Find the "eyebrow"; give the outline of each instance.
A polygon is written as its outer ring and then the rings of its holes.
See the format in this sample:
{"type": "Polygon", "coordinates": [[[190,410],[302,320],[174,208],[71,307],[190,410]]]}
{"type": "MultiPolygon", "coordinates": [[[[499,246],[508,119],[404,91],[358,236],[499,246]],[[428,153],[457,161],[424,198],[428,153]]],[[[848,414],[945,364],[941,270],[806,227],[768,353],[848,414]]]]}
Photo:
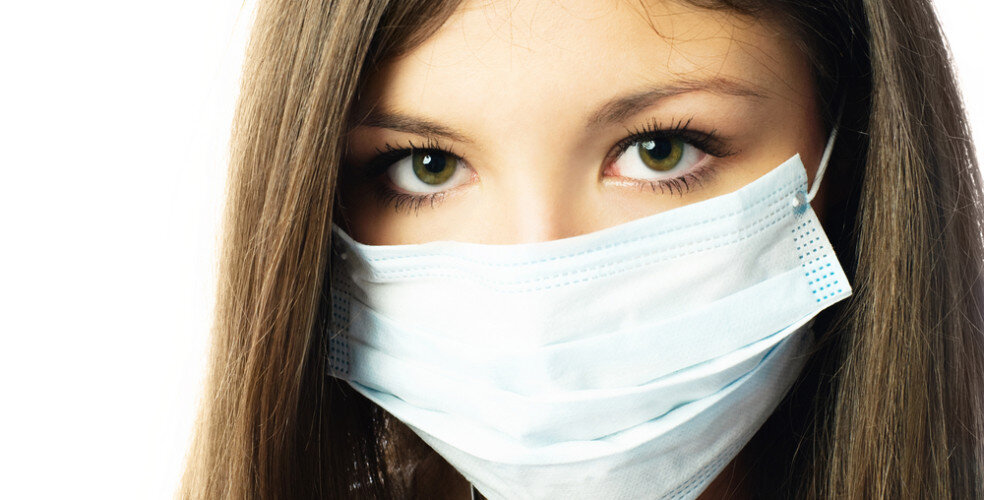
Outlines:
{"type": "MultiPolygon", "coordinates": [[[[619,95],[605,102],[589,115],[586,123],[587,129],[621,122],[662,99],[687,93],[704,92],[756,99],[766,98],[765,94],[750,86],[732,79],[719,77],[700,80],[676,80],[671,83],[641,89],[619,95]]],[[[360,119],[355,122],[355,126],[378,127],[428,137],[436,136],[462,143],[474,143],[471,139],[449,127],[429,119],[404,113],[373,107],[363,113],[360,119]]]]}
{"type": "Polygon", "coordinates": [[[642,109],[650,106],[660,100],[677,95],[695,92],[705,92],[751,98],[760,99],[767,96],[752,87],[732,79],[718,77],[704,80],[677,80],[667,85],[661,85],[618,96],[605,103],[589,116],[587,123],[589,127],[604,125],[621,122],[637,113],[642,109]]]}
{"type": "Polygon", "coordinates": [[[467,143],[473,143],[471,139],[442,124],[425,118],[394,111],[383,110],[373,107],[367,111],[355,122],[355,126],[376,127],[414,134],[427,137],[436,136],[446,138],[456,142],[467,143]]]}

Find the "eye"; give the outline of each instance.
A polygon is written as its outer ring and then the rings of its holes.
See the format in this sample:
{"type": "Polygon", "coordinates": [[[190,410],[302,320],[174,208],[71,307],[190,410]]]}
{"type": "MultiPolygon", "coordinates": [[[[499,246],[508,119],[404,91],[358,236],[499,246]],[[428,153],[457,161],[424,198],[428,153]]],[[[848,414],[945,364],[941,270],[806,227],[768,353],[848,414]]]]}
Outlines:
{"type": "Polygon", "coordinates": [[[445,191],[466,183],[471,177],[468,168],[463,165],[459,158],[446,152],[434,149],[413,149],[405,156],[388,167],[386,173],[391,183],[400,190],[408,194],[427,194],[445,191]]]}
{"type": "Polygon", "coordinates": [[[609,174],[617,176],[650,181],[655,180],[675,178],[694,169],[708,154],[677,136],[645,138],[629,144],[625,149],[613,162],[609,174]]]}

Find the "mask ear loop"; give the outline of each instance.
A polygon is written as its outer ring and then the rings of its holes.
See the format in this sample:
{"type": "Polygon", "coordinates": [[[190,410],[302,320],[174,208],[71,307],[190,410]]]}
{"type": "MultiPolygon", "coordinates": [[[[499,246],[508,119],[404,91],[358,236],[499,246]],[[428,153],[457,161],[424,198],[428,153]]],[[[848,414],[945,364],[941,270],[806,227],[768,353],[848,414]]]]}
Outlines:
{"type": "Polygon", "coordinates": [[[838,132],[840,122],[843,109],[843,104],[842,102],[838,110],[837,118],[827,142],[814,179],[813,184],[810,188],[808,193],[805,194],[801,192],[796,193],[795,197],[792,201],[792,205],[795,207],[803,206],[811,202],[814,198],[818,189],[830,159],[838,132]]]}
{"type": "Polygon", "coordinates": [[[817,191],[829,161],[837,135],[838,130],[838,126],[835,125],[829,138],[821,159],[813,184],[808,193],[806,198],[808,202],[812,201],[817,191]]]}

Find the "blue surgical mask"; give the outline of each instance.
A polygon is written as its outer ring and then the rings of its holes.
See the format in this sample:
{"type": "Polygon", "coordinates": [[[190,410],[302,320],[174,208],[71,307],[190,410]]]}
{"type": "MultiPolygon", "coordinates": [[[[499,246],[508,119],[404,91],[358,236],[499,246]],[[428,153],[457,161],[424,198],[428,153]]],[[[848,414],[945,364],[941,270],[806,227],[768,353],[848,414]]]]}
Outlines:
{"type": "Polygon", "coordinates": [[[777,406],[801,371],[814,340],[809,328],[815,315],[853,292],[810,204],[828,161],[833,133],[812,190],[807,193],[807,173],[798,154],[737,191],[584,235],[531,244],[493,245],[443,241],[409,245],[361,245],[335,226],[331,295],[333,311],[330,353],[332,374],[406,424],[489,499],[562,498],[696,498],[740,451],[777,406]]]}

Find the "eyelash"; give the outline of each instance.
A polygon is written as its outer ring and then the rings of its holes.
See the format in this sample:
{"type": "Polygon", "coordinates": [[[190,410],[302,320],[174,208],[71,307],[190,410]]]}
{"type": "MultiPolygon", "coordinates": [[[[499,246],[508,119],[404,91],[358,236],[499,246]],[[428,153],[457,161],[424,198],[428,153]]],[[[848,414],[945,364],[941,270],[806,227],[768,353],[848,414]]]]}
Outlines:
{"type": "MultiPolygon", "coordinates": [[[[460,156],[456,154],[450,146],[445,146],[432,138],[427,138],[425,143],[421,146],[414,145],[413,141],[408,141],[408,146],[400,148],[385,142],[382,149],[376,148],[377,155],[365,164],[366,179],[376,179],[384,174],[391,164],[406,157],[414,151],[435,152],[446,154],[460,160],[460,156]]],[[[385,182],[376,182],[376,194],[381,203],[392,206],[398,212],[404,210],[416,213],[424,204],[429,204],[432,208],[444,198],[445,192],[439,192],[420,195],[414,195],[397,191],[388,187],[385,182]]]]}
{"type": "MultiPolygon", "coordinates": [[[[634,145],[647,140],[677,138],[711,156],[721,158],[732,156],[738,152],[728,147],[716,134],[716,129],[706,132],[690,128],[692,117],[685,121],[679,120],[669,127],[665,127],[656,119],[652,119],[640,128],[626,130],[630,135],[616,143],[606,161],[606,168],[634,145]]],[[[667,191],[671,194],[683,195],[693,189],[692,184],[699,185],[710,178],[714,172],[713,165],[703,165],[679,176],[665,179],[651,180],[633,179],[634,182],[661,194],[667,191]]]]}
{"type": "MultiPolygon", "coordinates": [[[[665,129],[658,120],[654,119],[648,122],[640,128],[626,129],[629,135],[615,144],[605,160],[606,168],[634,145],[645,140],[677,138],[711,156],[721,158],[734,155],[738,152],[727,147],[725,143],[718,138],[714,130],[707,132],[691,129],[689,125],[693,118],[684,121],[680,120],[665,129]]],[[[408,141],[408,146],[395,146],[386,142],[382,149],[376,148],[377,155],[367,162],[363,171],[368,179],[375,179],[384,174],[391,164],[404,158],[415,151],[434,152],[445,154],[461,160],[451,147],[444,145],[432,138],[427,138],[421,146],[415,145],[412,141],[408,141]]],[[[382,203],[391,206],[398,212],[405,210],[416,213],[423,205],[436,206],[444,197],[447,192],[440,192],[418,195],[399,192],[387,186],[385,182],[376,182],[376,193],[382,203]]],[[[650,180],[635,179],[640,185],[662,193],[666,191],[682,195],[708,178],[713,172],[713,166],[704,165],[680,176],[666,179],[650,180]]]]}

